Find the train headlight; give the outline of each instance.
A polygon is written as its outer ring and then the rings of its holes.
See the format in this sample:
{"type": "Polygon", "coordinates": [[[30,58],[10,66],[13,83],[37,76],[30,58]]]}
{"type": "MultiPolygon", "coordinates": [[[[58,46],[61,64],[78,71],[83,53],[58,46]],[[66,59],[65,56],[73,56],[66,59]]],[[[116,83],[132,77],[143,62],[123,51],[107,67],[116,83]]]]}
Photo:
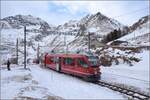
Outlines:
{"type": "Polygon", "coordinates": [[[97,74],[97,71],[95,69],[95,74],[97,74]]]}
{"type": "Polygon", "coordinates": [[[87,68],[86,72],[89,73],[89,70],[87,68]]]}

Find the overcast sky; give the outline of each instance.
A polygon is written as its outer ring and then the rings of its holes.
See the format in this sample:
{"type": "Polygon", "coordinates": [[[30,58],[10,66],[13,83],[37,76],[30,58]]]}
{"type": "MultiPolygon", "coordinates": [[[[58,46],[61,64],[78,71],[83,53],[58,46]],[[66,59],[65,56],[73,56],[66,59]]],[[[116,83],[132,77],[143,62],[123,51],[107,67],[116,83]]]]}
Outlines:
{"type": "Polygon", "coordinates": [[[109,17],[113,18],[126,25],[130,25],[137,21],[140,18],[149,14],[149,1],[60,1],[62,2],[58,1],[1,1],[1,18],[3,18],[9,16],[17,15],[18,14],[29,15],[29,14],[34,16],[39,17],[46,21],[50,24],[58,25],[68,21],[72,19],[76,19],[78,20],[88,14],[94,14],[98,12],[100,12],[105,15],[109,17]]]}

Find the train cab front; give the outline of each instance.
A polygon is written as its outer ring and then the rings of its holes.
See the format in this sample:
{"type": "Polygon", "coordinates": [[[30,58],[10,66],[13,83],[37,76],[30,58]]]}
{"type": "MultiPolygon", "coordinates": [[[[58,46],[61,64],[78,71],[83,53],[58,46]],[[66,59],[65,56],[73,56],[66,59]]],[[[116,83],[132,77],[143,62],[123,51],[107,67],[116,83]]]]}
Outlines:
{"type": "Polygon", "coordinates": [[[101,79],[101,74],[99,61],[98,56],[88,56],[88,60],[89,64],[88,70],[90,74],[90,75],[87,76],[87,81],[94,82],[95,82],[101,79]]]}
{"type": "Polygon", "coordinates": [[[94,67],[89,67],[88,69],[89,73],[86,77],[86,80],[92,82],[96,82],[100,80],[101,79],[101,75],[100,68],[98,67],[92,68],[94,67]]]}

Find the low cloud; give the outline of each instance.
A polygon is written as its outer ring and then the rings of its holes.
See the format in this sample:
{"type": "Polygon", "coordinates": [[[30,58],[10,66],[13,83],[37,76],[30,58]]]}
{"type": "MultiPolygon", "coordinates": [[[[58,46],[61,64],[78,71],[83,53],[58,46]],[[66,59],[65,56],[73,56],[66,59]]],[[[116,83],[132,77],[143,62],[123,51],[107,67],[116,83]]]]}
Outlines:
{"type": "Polygon", "coordinates": [[[79,19],[83,17],[87,14],[93,14],[99,12],[109,17],[119,20],[121,23],[129,25],[136,21],[137,20],[141,17],[147,14],[149,14],[148,9],[149,5],[148,1],[1,1],[1,17],[3,18],[5,17],[14,15],[19,14],[27,15],[30,14],[34,16],[40,17],[44,20],[48,21],[51,24],[56,24],[54,25],[62,24],[67,21],[73,19],[79,19]],[[147,8],[142,11],[138,11],[138,12],[126,15],[125,14],[131,11],[134,11],[143,8],[147,8]],[[124,16],[119,17],[117,16],[122,15],[124,16]]]}

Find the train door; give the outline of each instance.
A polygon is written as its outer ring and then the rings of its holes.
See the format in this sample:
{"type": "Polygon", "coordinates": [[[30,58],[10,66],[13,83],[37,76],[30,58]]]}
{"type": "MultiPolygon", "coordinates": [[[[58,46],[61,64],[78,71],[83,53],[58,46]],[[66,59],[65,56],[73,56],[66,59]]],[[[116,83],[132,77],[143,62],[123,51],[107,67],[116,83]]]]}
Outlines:
{"type": "Polygon", "coordinates": [[[73,74],[74,72],[75,63],[75,59],[70,57],[64,57],[63,60],[63,70],[67,73],[73,74]]]}
{"type": "Polygon", "coordinates": [[[47,67],[49,57],[48,54],[45,54],[44,59],[44,66],[47,67]]]}
{"type": "Polygon", "coordinates": [[[61,57],[56,57],[56,69],[59,73],[61,70],[61,57]]]}

